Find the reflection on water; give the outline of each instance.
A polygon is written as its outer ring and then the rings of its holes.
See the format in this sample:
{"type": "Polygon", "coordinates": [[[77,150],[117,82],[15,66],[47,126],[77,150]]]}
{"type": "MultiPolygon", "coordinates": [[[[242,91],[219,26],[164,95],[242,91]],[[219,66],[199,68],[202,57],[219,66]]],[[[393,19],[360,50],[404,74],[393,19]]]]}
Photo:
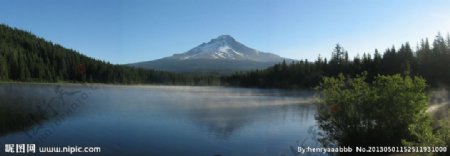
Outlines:
{"type": "Polygon", "coordinates": [[[308,92],[212,87],[112,86],[54,85],[17,85],[8,84],[0,86],[0,114],[2,127],[0,133],[0,143],[37,143],[37,146],[66,146],[70,145],[87,146],[102,146],[102,155],[292,155],[292,146],[296,147],[301,140],[303,144],[316,145],[308,130],[315,125],[314,115],[317,109],[310,103],[313,94],[308,92]],[[31,114],[34,118],[25,120],[21,118],[31,114]],[[12,123],[27,126],[17,126],[12,123]]]}
{"type": "MultiPolygon", "coordinates": [[[[285,119],[289,118],[287,115],[292,115],[292,113],[298,113],[297,124],[301,124],[308,118],[303,118],[306,116],[312,116],[313,108],[314,107],[296,104],[289,104],[285,105],[265,105],[249,107],[235,107],[237,106],[223,107],[215,108],[207,107],[192,109],[188,110],[188,116],[192,121],[195,124],[205,128],[212,134],[222,139],[226,139],[232,135],[234,131],[238,130],[244,126],[252,124],[252,122],[265,122],[270,123],[274,119],[285,119]]],[[[293,121],[295,119],[290,118],[293,121]]]]}
{"type": "Polygon", "coordinates": [[[31,84],[27,85],[21,84],[2,84],[0,87],[0,126],[1,124],[0,132],[0,136],[16,132],[22,132],[30,138],[36,137],[37,133],[37,129],[41,128],[45,123],[51,121],[59,123],[65,118],[70,116],[77,107],[80,98],[74,98],[78,96],[84,97],[86,94],[79,91],[90,87],[77,86],[79,87],[69,88],[63,87],[59,85],[49,85],[31,84]],[[53,120],[57,119],[57,121],[53,120]]]}
{"type": "Polygon", "coordinates": [[[0,88],[0,136],[19,131],[25,131],[30,128],[36,124],[40,124],[46,120],[47,120],[49,116],[39,103],[39,102],[43,102],[44,98],[36,94],[30,94],[33,92],[23,92],[24,88],[21,86],[5,85],[0,88]]]}
{"type": "Polygon", "coordinates": [[[47,119],[47,117],[40,113],[41,107],[37,107],[39,111],[32,107],[28,107],[21,105],[15,105],[15,104],[24,102],[20,99],[7,97],[1,97],[2,101],[0,101],[0,136],[1,136],[18,131],[22,131],[26,130],[30,128],[35,124],[41,123],[47,119]]]}

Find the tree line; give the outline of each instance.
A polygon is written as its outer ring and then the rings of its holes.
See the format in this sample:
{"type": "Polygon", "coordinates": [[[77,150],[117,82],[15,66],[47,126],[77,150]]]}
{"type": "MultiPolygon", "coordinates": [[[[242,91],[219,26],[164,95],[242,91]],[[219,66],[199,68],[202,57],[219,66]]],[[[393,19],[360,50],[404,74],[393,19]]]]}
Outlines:
{"type": "Polygon", "coordinates": [[[0,24],[0,81],[50,82],[78,82],[101,83],[126,84],[156,84],[179,85],[216,85],[220,83],[217,76],[201,75],[202,76],[190,75],[185,75],[160,71],[142,69],[129,67],[124,65],[114,65],[108,62],[94,59],[79,53],[74,50],[65,48],[60,45],[50,42],[36,36],[29,32],[23,31],[16,28],[12,28],[4,24],[0,24]]]}
{"type": "Polygon", "coordinates": [[[333,51],[329,60],[320,56],[315,61],[303,60],[287,63],[284,61],[267,69],[247,72],[240,72],[221,78],[223,84],[234,86],[272,88],[312,88],[318,85],[323,77],[334,77],[341,73],[348,77],[353,77],[365,71],[368,73],[366,81],[370,82],[378,75],[389,75],[400,74],[404,76],[420,76],[426,79],[428,84],[432,87],[445,86],[450,86],[450,37],[448,34],[445,40],[439,32],[431,44],[427,39],[423,39],[414,49],[408,42],[401,45],[398,49],[394,47],[386,49],[382,55],[376,48],[373,54],[365,53],[362,56],[358,54],[350,61],[348,53],[341,45],[337,44],[333,51]]]}

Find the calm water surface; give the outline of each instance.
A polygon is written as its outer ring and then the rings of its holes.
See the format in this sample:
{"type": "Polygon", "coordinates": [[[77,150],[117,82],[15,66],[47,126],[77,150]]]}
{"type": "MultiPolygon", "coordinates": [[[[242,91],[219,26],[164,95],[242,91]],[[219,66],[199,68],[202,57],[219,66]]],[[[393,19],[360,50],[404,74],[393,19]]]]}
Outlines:
{"type": "MultiPolygon", "coordinates": [[[[1,84],[0,89],[0,124],[2,125],[0,133],[0,144],[23,143],[34,143],[38,146],[100,146],[103,152],[90,155],[247,155],[296,155],[297,146],[316,146],[317,144],[313,136],[316,122],[314,118],[316,107],[311,102],[313,94],[308,92],[277,90],[245,89],[239,88],[211,87],[151,86],[113,86],[91,85],[60,85],[38,84],[1,84]]],[[[73,155],[87,155],[83,153],[73,155]]]]}

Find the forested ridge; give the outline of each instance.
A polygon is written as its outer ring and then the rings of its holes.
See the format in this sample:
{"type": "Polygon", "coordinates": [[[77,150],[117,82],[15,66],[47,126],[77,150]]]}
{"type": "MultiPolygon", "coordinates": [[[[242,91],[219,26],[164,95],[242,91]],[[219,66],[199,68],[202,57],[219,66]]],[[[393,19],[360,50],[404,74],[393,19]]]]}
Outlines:
{"type": "Polygon", "coordinates": [[[428,84],[432,87],[450,86],[450,38],[448,34],[445,39],[439,32],[431,44],[427,39],[423,39],[417,46],[413,47],[408,43],[404,43],[397,49],[394,47],[386,49],[384,53],[380,53],[377,49],[371,54],[365,52],[362,56],[358,54],[353,59],[349,59],[348,53],[341,45],[337,44],[332,53],[331,59],[328,60],[319,56],[316,61],[302,60],[289,63],[283,62],[267,69],[248,72],[240,72],[226,77],[222,77],[222,83],[235,86],[271,88],[311,88],[317,86],[324,76],[333,77],[341,73],[348,77],[353,77],[365,71],[368,73],[367,77],[367,81],[371,82],[377,75],[390,75],[399,74],[413,76],[420,76],[426,79],[428,84]]]}
{"type": "Polygon", "coordinates": [[[180,85],[211,85],[219,83],[217,77],[204,75],[200,76],[190,75],[185,75],[159,71],[151,70],[147,70],[120,65],[114,65],[108,62],[103,61],[91,58],[80,53],[74,50],[65,48],[60,45],[50,42],[36,36],[29,32],[10,27],[0,23],[0,81],[7,81],[42,82],[78,82],[101,83],[128,84],[157,84],[180,85]]]}

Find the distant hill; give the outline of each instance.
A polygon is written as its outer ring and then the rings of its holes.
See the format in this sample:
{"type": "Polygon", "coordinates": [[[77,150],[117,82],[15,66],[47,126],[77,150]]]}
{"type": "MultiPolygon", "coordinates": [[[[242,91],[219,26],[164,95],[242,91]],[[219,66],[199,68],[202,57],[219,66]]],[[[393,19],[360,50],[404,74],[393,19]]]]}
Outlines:
{"type": "Polygon", "coordinates": [[[129,64],[131,66],[149,69],[165,70],[166,71],[188,73],[230,73],[240,71],[259,69],[263,69],[271,66],[284,60],[289,61],[293,61],[290,59],[284,58],[272,53],[262,52],[252,48],[250,48],[239,42],[229,35],[222,35],[206,43],[203,43],[196,47],[184,53],[179,54],[175,54],[172,56],[150,61],[141,62],[129,64]]]}
{"type": "Polygon", "coordinates": [[[188,76],[152,70],[139,69],[122,65],[114,65],[104,61],[94,59],[79,53],[74,50],[68,49],[38,37],[28,32],[2,24],[0,24],[0,81],[22,81],[45,82],[82,82],[105,83],[117,83],[124,84],[147,83],[170,84],[180,84],[185,85],[218,83],[215,77],[202,77],[188,76]]]}

